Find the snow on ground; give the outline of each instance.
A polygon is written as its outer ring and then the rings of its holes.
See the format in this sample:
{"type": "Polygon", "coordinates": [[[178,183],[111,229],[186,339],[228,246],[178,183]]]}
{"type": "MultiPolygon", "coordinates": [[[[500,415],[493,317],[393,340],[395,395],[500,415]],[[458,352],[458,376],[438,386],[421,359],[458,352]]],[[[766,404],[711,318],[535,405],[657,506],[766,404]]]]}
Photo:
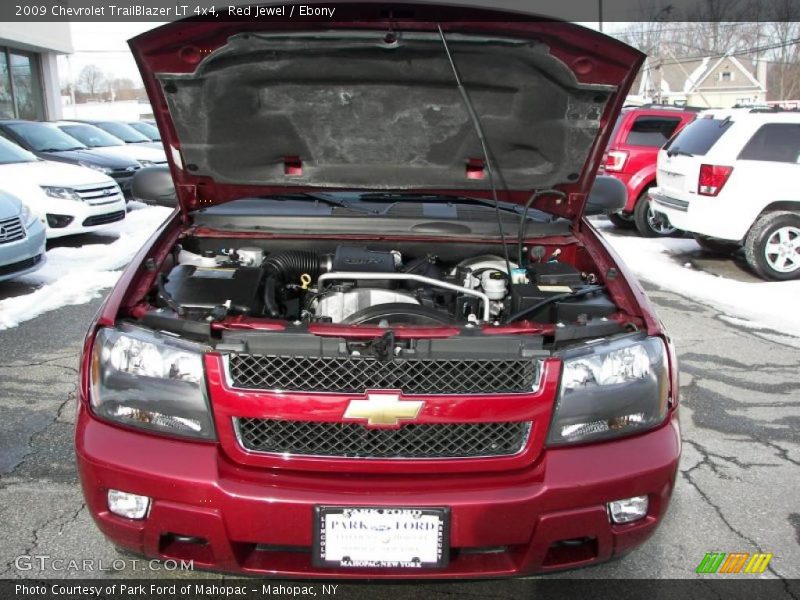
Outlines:
{"type": "Polygon", "coordinates": [[[41,269],[26,276],[20,277],[18,281],[38,286],[32,293],[0,300],[0,329],[14,327],[41,314],[64,306],[84,303],[99,296],[102,290],[112,287],[118,279],[123,269],[172,210],[161,207],[138,208],[129,213],[125,220],[102,229],[98,233],[118,238],[109,244],[86,244],[80,247],[54,247],[47,252],[47,262],[41,269]]]}
{"type": "Polygon", "coordinates": [[[653,283],[660,288],[674,292],[715,308],[722,313],[721,318],[736,325],[769,330],[800,338],[800,312],[796,309],[800,296],[800,280],[781,282],[742,282],[694,269],[686,260],[686,254],[700,251],[694,239],[675,238],[649,239],[635,236],[615,234],[613,225],[607,220],[593,220],[593,224],[611,244],[615,250],[640,279],[653,283]]]}

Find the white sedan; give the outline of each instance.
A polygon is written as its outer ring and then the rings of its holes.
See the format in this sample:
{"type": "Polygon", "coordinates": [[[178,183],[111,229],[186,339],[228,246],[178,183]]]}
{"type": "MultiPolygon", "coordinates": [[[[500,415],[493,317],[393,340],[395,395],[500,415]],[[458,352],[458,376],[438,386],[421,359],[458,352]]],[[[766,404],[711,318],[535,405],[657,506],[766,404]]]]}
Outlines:
{"type": "Polygon", "coordinates": [[[107,225],[124,219],[126,215],[126,203],[120,188],[113,179],[93,169],[55,162],[42,160],[4,138],[0,138],[0,181],[3,189],[19,198],[45,225],[48,238],[52,238],[95,231],[107,225]]]}

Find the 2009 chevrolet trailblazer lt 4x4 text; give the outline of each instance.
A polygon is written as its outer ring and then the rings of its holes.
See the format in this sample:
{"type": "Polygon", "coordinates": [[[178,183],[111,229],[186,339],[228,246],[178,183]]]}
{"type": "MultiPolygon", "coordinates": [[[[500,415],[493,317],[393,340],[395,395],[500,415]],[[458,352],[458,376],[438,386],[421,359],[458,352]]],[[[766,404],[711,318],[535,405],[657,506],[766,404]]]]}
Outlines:
{"type": "Polygon", "coordinates": [[[460,7],[341,4],[332,22],[175,22],[131,40],[170,160],[170,170],[142,169],[134,181],[133,196],[180,206],[127,268],[87,335],[82,368],[75,448],[87,506],[101,530],[116,546],[152,557],[194,560],[195,567],[294,577],[488,577],[525,574],[590,564],[621,555],[645,541],[663,518],[674,486],[680,452],[676,361],[669,340],[638,283],[583,216],[621,208],[626,194],[616,179],[595,177],[612,126],[643,56],[627,45],[575,25],[460,7]]]}

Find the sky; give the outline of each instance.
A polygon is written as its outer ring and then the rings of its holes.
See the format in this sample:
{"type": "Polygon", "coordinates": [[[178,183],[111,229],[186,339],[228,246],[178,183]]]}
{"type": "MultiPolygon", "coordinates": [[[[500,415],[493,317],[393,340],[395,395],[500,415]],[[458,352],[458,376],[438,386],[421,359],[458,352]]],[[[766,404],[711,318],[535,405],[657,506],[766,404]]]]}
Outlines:
{"type": "Polygon", "coordinates": [[[141,81],[135,64],[127,46],[127,40],[143,32],[161,25],[157,22],[70,22],[75,53],[68,57],[59,57],[59,71],[63,79],[76,79],[82,68],[89,64],[95,64],[105,72],[116,78],[129,78],[138,83],[141,81]]]}

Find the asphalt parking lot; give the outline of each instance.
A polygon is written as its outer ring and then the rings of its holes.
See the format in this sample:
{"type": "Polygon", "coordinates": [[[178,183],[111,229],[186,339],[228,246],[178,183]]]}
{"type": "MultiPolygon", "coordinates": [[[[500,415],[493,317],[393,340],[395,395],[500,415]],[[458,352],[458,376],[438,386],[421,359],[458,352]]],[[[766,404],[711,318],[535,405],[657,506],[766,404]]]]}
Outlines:
{"type": "MultiPolygon", "coordinates": [[[[717,311],[666,290],[649,286],[650,297],[675,341],[680,358],[684,449],[678,483],[668,515],[659,530],[645,545],[620,561],[551,576],[571,578],[696,578],[695,569],[707,551],[774,553],[765,578],[800,578],[800,509],[797,484],[800,459],[800,346],[795,339],[777,338],[772,331],[740,328],[721,318],[717,311]]],[[[51,560],[47,564],[17,557],[48,556],[52,559],[87,558],[107,566],[121,557],[101,536],[85,510],[74,467],[72,440],[78,358],[83,334],[101,300],[65,307],[0,332],[0,558],[0,578],[85,577],[217,577],[208,573],[156,570],[126,562],[124,568],[105,570],[54,570],[51,560]]],[[[729,277],[751,277],[736,261],[701,257],[696,268],[729,270],[729,277]]],[[[481,583],[481,592],[503,597],[510,582],[481,583]]],[[[0,297],[25,292],[14,284],[0,283],[0,297]]]]}

